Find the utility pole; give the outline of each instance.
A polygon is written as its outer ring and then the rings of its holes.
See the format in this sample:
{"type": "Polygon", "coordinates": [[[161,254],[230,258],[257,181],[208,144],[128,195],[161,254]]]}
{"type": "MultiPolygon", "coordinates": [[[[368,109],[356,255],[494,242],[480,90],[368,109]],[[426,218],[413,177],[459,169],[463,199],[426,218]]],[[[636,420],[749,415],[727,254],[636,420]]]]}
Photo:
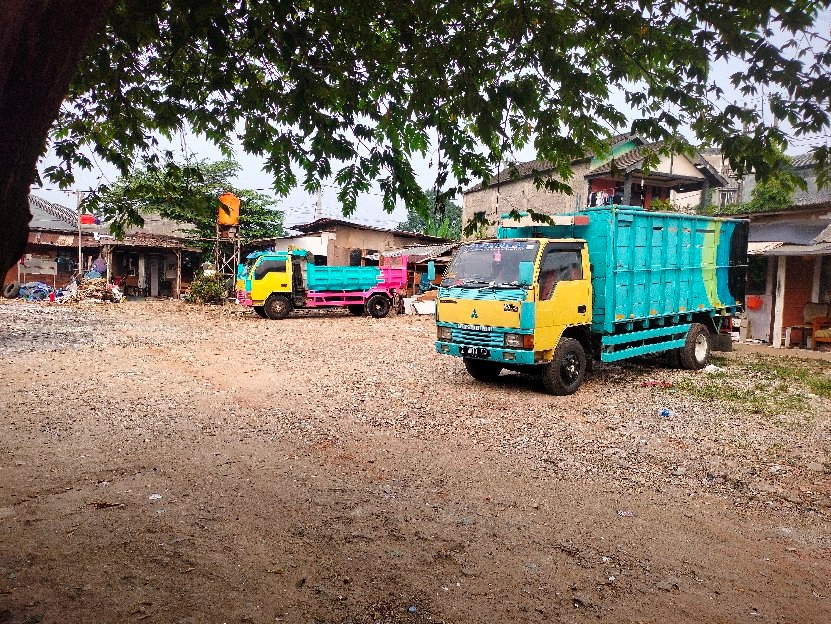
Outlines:
{"type": "Polygon", "coordinates": [[[76,278],[78,284],[80,284],[82,272],[83,259],[82,244],[81,215],[82,191],[76,190],[74,192],[76,196],[76,202],[78,222],[78,274],[76,278]]]}
{"type": "Polygon", "coordinates": [[[322,218],[323,214],[322,205],[322,192],[319,186],[317,192],[317,202],[314,216],[314,220],[318,220],[318,219],[322,218]]]}

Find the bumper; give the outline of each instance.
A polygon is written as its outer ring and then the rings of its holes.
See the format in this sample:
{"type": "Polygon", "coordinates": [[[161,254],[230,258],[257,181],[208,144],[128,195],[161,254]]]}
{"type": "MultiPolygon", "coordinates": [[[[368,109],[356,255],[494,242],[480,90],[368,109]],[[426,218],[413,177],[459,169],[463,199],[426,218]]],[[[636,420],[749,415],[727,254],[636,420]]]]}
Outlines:
{"type": "Polygon", "coordinates": [[[535,359],[535,355],[533,351],[523,350],[514,350],[502,347],[497,348],[493,347],[486,348],[486,355],[475,355],[476,351],[468,353],[465,351],[480,348],[472,345],[459,344],[440,341],[436,341],[435,344],[437,353],[459,357],[473,357],[479,359],[507,364],[533,365],[537,363],[535,359]]]}

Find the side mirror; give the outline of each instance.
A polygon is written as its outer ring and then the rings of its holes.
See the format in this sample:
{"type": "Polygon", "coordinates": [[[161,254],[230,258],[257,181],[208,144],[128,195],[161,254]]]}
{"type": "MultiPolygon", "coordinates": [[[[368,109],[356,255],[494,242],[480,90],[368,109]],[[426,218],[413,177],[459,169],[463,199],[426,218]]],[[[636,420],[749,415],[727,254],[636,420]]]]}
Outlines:
{"type": "Polygon", "coordinates": [[[518,269],[518,281],[521,286],[530,286],[533,281],[533,274],[534,266],[533,262],[527,261],[520,261],[518,269]]]}
{"type": "Polygon", "coordinates": [[[430,261],[427,265],[427,276],[429,281],[432,282],[434,281],[436,276],[435,265],[434,261],[430,261]]]}

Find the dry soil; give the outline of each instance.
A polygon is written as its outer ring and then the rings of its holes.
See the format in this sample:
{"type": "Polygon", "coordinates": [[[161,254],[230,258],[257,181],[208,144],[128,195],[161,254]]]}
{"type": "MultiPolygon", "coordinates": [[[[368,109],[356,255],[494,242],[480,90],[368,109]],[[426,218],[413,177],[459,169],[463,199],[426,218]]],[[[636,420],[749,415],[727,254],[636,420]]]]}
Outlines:
{"type": "Polygon", "coordinates": [[[0,306],[0,623],[68,622],[253,623],[281,622],[774,622],[827,623],[831,618],[831,473],[831,413],[829,401],[809,394],[805,409],[781,414],[744,413],[733,403],[693,398],[678,387],[708,373],[669,370],[647,363],[598,367],[576,396],[547,397],[534,379],[507,373],[490,385],[472,381],[459,360],[434,353],[432,318],[399,316],[378,320],[334,313],[294,316],[282,321],[265,321],[234,306],[201,308],[173,301],[66,305],[15,301],[0,306]]]}

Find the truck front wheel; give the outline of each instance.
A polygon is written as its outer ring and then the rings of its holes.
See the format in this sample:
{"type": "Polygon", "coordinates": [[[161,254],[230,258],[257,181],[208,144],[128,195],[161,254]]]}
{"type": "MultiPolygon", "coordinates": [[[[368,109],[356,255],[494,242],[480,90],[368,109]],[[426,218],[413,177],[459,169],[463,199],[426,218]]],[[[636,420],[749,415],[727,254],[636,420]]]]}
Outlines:
{"type": "Polygon", "coordinates": [[[708,329],[703,325],[695,322],[691,327],[687,335],[685,345],[679,351],[679,356],[681,367],[687,370],[699,370],[704,368],[710,362],[710,341],[708,329]]]}
{"type": "Polygon", "coordinates": [[[556,348],[551,362],[542,366],[541,378],[544,389],[550,394],[559,395],[570,395],[577,391],[584,379],[586,370],[586,354],[580,342],[572,338],[562,338],[556,348]]]}
{"type": "Polygon", "coordinates": [[[474,379],[485,382],[492,381],[496,379],[502,371],[503,367],[497,363],[485,360],[480,360],[469,358],[464,358],[464,364],[467,371],[474,379]]]}
{"type": "Polygon", "coordinates": [[[265,313],[268,318],[272,320],[280,320],[286,318],[289,314],[291,310],[291,305],[288,299],[281,295],[272,294],[265,300],[263,308],[265,313]]]}
{"type": "Polygon", "coordinates": [[[387,316],[390,310],[391,304],[389,298],[382,294],[375,294],[370,296],[366,304],[366,308],[370,315],[375,318],[383,318],[387,316]]]}

